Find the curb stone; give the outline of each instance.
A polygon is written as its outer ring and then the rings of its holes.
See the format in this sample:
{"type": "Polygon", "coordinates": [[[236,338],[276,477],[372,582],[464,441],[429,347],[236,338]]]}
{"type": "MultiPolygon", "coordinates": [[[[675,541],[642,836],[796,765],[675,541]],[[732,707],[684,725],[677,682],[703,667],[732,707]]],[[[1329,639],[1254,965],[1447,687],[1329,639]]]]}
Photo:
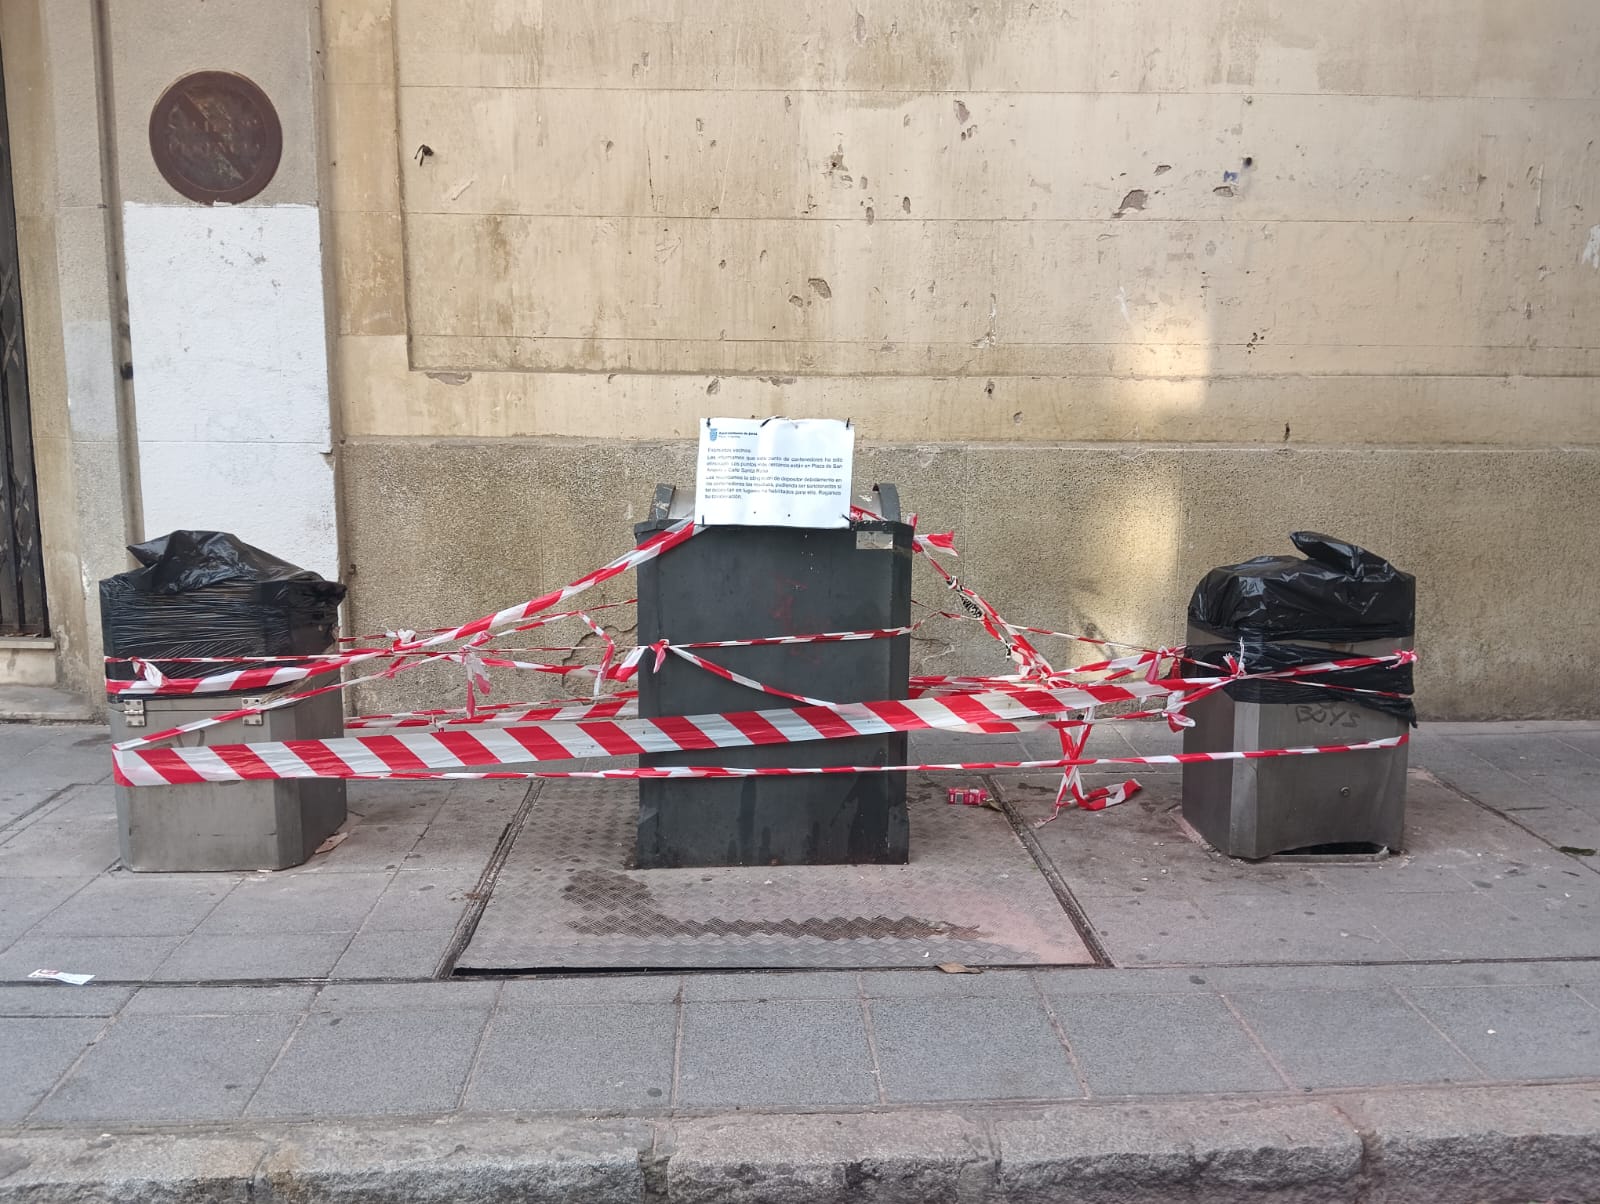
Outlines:
{"type": "Polygon", "coordinates": [[[1167,1204],[1171,1202],[1278,1204],[1514,1204],[1600,1200],[1600,1084],[1543,1087],[1427,1088],[1295,1098],[1088,1101],[1047,1107],[995,1106],[804,1114],[741,1114],[656,1120],[489,1116],[228,1125],[117,1133],[38,1129],[0,1131],[0,1204],[201,1204],[487,1204],[512,1201],[534,1204],[901,1204],[1167,1204]]]}
{"type": "Polygon", "coordinates": [[[1363,1097],[1344,1109],[1367,1141],[1373,1190],[1362,1204],[1409,1204],[1413,1201],[1471,1200],[1545,1204],[1546,1200],[1600,1202],[1600,1086],[1464,1088],[1446,1092],[1411,1092],[1363,1097]]]}

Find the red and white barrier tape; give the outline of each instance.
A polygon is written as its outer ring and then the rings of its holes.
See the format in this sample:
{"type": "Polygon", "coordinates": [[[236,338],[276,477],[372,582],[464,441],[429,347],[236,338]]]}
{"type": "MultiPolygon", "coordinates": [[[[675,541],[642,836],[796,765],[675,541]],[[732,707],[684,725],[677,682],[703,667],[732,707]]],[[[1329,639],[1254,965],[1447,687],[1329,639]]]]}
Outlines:
{"type": "MultiPolygon", "coordinates": [[[[1026,638],[1023,632],[1116,648],[1130,645],[1008,623],[989,603],[938,564],[929,548],[954,554],[953,535],[913,535],[913,545],[962,604],[963,614],[936,610],[908,627],[674,644],[664,641],[630,650],[618,663],[614,638],[584,610],[544,614],[552,607],[681,543],[700,529],[686,520],[565,587],[455,628],[434,630],[421,640],[411,631],[385,633],[390,645],[301,658],[174,658],[163,663],[235,663],[259,666],[196,678],[165,678],[154,664],[134,658],[141,679],[107,684],[113,694],[181,694],[270,689],[380,658],[391,661],[386,669],[119,743],[113,750],[115,778],[128,786],[317,777],[358,779],[491,778],[711,778],[879,772],[1063,769],[1053,815],[1070,803],[1091,811],[1120,803],[1140,788],[1131,778],[1113,787],[1084,788],[1080,770],[1092,765],[1175,764],[1395,747],[1407,737],[1350,745],[1124,758],[1084,758],[1083,754],[1100,705],[1161,699],[1161,703],[1117,718],[1165,717],[1174,728],[1193,724],[1182,712],[1190,703],[1235,681],[1299,678],[1368,665],[1410,663],[1414,654],[1349,659],[1256,674],[1244,673],[1240,658],[1228,656],[1225,676],[1186,678],[1176,673],[1182,650],[1152,648],[1058,672],[1026,638]],[[1006,649],[1019,671],[1007,676],[925,676],[912,679],[911,699],[838,704],[782,690],[716,664],[692,650],[892,638],[909,635],[935,617],[975,620],[1006,649]],[[1018,732],[1054,727],[1062,740],[1062,757],[1040,761],[733,769],[715,765],[585,771],[515,771],[467,769],[474,766],[739,747],[924,730],[1018,732]],[[196,747],[152,747],[208,727],[439,661],[456,662],[467,675],[466,708],[368,716],[348,722],[355,733],[401,729],[404,734],[349,735],[336,739],[196,747]],[[669,652],[722,679],[802,705],[793,709],[693,716],[639,717],[636,692],[600,695],[602,683],[630,680],[647,653],[658,669],[669,652]],[[529,630],[564,619],[580,620],[603,644],[600,664],[550,664],[509,659],[506,653],[577,649],[493,649],[495,634],[529,630]],[[489,667],[594,678],[594,698],[541,703],[487,703],[489,667]]],[[[855,508],[853,518],[880,517],[855,508]]]]}
{"type": "MultiPolygon", "coordinates": [[[[591,770],[550,770],[522,771],[416,767],[407,769],[349,765],[319,766],[307,760],[287,773],[253,773],[244,778],[187,777],[185,781],[234,780],[281,777],[306,778],[334,777],[349,780],[506,780],[551,779],[610,780],[707,779],[905,772],[988,772],[1080,769],[1098,766],[1169,765],[1386,750],[1409,743],[1408,733],[1361,743],[1279,749],[1184,753],[1124,757],[972,762],[928,762],[891,765],[837,765],[751,768],[704,765],[646,767],[591,770]]],[[[255,750],[274,746],[240,745],[198,751],[255,750]]],[[[1126,791],[1131,783],[1124,782],[1113,793],[1126,791]]],[[[142,784],[123,780],[124,785],[142,784]]]]}

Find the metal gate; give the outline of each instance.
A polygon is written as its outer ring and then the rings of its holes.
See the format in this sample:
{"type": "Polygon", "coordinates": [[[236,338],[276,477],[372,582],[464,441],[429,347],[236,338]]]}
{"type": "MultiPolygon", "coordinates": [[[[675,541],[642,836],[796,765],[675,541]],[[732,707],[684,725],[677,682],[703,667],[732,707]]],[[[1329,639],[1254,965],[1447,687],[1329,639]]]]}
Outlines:
{"type": "Polygon", "coordinates": [[[22,319],[16,219],[13,191],[11,141],[5,114],[4,80],[0,75],[0,636],[40,636],[49,634],[47,618],[22,319]]]}

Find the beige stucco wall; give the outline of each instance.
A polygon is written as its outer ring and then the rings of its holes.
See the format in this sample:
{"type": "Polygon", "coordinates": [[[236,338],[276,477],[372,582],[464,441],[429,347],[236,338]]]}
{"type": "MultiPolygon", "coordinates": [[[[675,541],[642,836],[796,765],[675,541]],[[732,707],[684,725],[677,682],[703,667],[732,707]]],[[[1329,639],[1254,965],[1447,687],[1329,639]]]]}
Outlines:
{"type": "Polygon", "coordinates": [[[1600,36],[1600,8],[1585,0],[1510,6],[1497,0],[1283,5],[1260,0],[966,0],[872,8],[743,0],[556,5],[530,0],[323,0],[337,395],[353,620],[362,631],[474,616],[599,563],[623,546],[657,479],[690,480],[693,424],[702,415],[851,416],[860,431],[859,479],[892,479],[927,520],[961,527],[966,575],[1016,619],[1148,644],[1177,639],[1189,587],[1208,566],[1286,547],[1287,530],[1316,526],[1370,544],[1421,578],[1421,707],[1433,716],[1591,713],[1596,619],[1584,600],[1597,551],[1600,169],[1589,145],[1600,109],[1589,50],[1600,36]]]}

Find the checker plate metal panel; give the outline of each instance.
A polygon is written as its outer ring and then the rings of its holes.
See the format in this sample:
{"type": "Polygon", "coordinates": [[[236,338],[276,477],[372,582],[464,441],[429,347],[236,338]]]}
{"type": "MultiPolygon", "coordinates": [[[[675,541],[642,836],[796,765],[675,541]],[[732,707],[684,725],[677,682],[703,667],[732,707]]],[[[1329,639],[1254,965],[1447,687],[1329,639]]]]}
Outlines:
{"type": "Polygon", "coordinates": [[[667,968],[850,968],[924,966],[948,961],[972,965],[1088,964],[1092,961],[1071,922],[1004,815],[991,810],[947,805],[942,786],[923,777],[910,785],[911,862],[902,866],[752,867],[629,870],[635,840],[637,789],[629,782],[546,783],[507,859],[484,914],[457,968],[464,970],[667,968]]]}

